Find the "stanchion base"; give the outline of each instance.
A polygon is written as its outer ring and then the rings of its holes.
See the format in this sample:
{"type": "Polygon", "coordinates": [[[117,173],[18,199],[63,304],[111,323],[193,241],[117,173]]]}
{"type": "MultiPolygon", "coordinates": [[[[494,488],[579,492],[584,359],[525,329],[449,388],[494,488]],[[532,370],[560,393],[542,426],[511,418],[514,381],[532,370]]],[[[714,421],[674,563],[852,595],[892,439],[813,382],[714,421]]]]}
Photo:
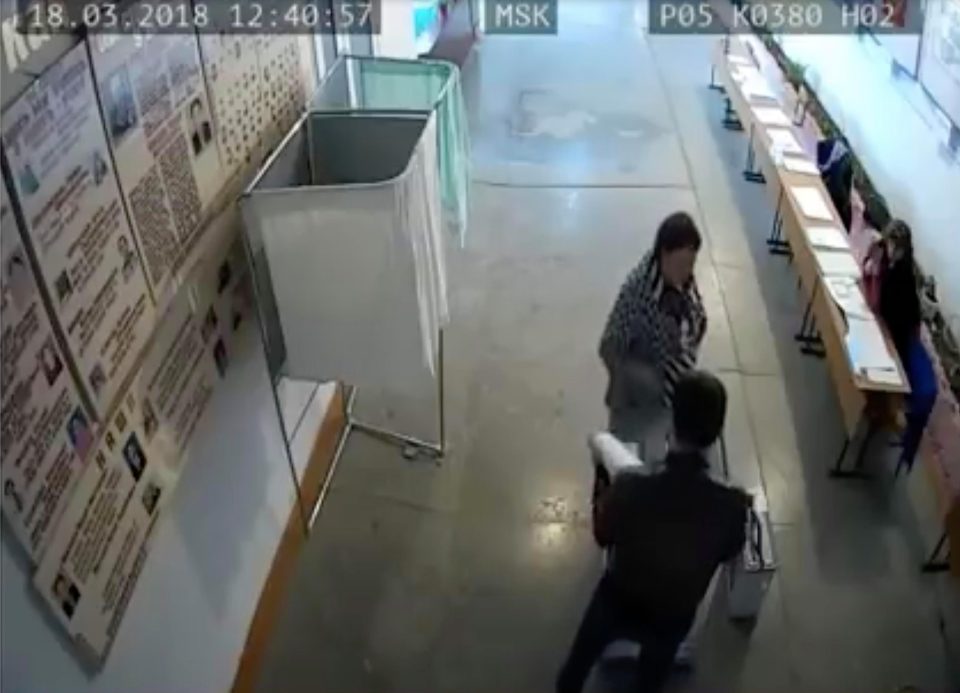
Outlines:
{"type": "Polygon", "coordinates": [[[843,469],[833,468],[829,470],[829,475],[831,478],[865,480],[872,478],[870,474],[866,473],[863,469],[843,469]]]}
{"type": "Polygon", "coordinates": [[[921,572],[927,574],[931,574],[945,572],[949,570],[949,563],[945,560],[937,560],[933,561],[927,560],[921,566],[921,572]]]}

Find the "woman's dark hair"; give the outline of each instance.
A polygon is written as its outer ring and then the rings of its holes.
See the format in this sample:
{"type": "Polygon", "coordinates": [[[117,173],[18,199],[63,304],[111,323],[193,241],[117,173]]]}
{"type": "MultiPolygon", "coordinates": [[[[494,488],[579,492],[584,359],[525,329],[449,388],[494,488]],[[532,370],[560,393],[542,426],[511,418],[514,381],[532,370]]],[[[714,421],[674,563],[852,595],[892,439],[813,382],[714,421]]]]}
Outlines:
{"type": "Polygon", "coordinates": [[[701,449],[707,448],[717,440],[723,430],[727,406],[727,394],[723,383],[715,376],[705,371],[692,371],[682,376],[676,384],[673,399],[673,422],[674,432],[679,442],[701,449]]]}
{"type": "Polygon", "coordinates": [[[702,243],[702,239],[694,221],[689,214],[682,212],[675,212],[667,217],[660,225],[657,232],[654,249],[657,258],[666,252],[671,252],[682,249],[691,249],[699,252],[702,243]]]}
{"type": "Polygon", "coordinates": [[[912,263],[913,257],[912,233],[908,224],[900,219],[895,218],[890,220],[884,229],[883,238],[890,241],[903,251],[903,259],[912,263]]]}

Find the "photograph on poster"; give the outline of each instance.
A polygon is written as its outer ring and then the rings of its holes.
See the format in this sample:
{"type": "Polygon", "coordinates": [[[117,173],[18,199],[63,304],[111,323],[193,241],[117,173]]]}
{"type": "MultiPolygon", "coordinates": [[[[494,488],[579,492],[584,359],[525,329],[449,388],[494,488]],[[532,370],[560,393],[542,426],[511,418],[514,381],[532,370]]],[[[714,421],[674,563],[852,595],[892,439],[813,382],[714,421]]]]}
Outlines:
{"type": "MultiPolygon", "coordinates": [[[[23,238],[32,246],[42,280],[52,297],[57,322],[64,332],[67,350],[83,379],[83,385],[95,406],[94,418],[105,413],[149,336],[155,310],[139,263],[124,273],[123,247],[135,248],[112,168],[86,47],[81,44],[67,52],[36,79],[2,114],[2,138],[11,170],[22,172],[14,177],[14,187],[27,224],[23,238]],[[25,187],[24,170],[31,171],[38,185],[25,187]]],[[[21,262],[12,261],[18,273],[21,262]]]]}
{"type": "Polygon", "coordinates": [[[124,445],[123,454],[124,459],[129,469],[135,480],[139,480],[147,463],[146,458],[135,433],[132,433],[129,437],[124,445]]]}
{"type": "Polygon", "coordinates": [[[151,441],[159,425],[153,406],[148,398],[144,398],[142,401],[141,411],[142,415],[142,424],[146,440],[151,441]]]}
{"type": "Polygon", "coordinates": [[[62,574],[58,574],[54,581],[53,588],[53,592],[60,605],[63,612],[67,619],[72,618],[80,600],[80,593],[77,587],[69,578],[62,574]]]}
{"type": "Polygon", "coordinates": [[[81,408],[77,407],[70,417],[67,423],[67,434],[71,444],[79,457],[85,460],[93,444],[93,436],[87,419],[81,408]]]}
{"type": "Polygon", "coordinates": [[[0,328],[2,332],[2,409],[0,415],[0,475],[3,487],[2,508],[10,527],[32,561],[36,562],[42,554],[80,474],[90,447],[90,426],[81,407],[79,391],[66,365],[40,298],[39,287],[22,246],[20,231],[6,197],[6,185],[0,185],[0,328]],[[74,431],[77,447],[69,436],[74,431]]]}
{"type": "Polygon", "coordinates": [[[53,386],[63,369],[63,364],[55,346],[52,337],[48,337],[41,348],[38,355],[38,360],[43,373],[48,385],[53,386]]]}
{"type": "Polygon", "coordinates": [[[17,248],[10,256],[5,266],[6,274],[5,278],[15,307],[21,310],[25,309],[30,301],[32,301],[35,288],[32,273],[27,266],[27,262],[21,248],[17,248]]]}
{"type": "Polygon", "coordinates": [[[153,481],[147,483],[141,498],[141,499],[145,509],[148,514],[152,515],[156,508],[162,492],[161,486],[153,481]]]}
{"type": "Polygon", "coordinates": [[[137,123],[137,112],[128,72],[125,67],[121,67],[108,77],[101,89],[101,96],[106,119],[112,142],[116,145],[126,136],[137,123]]]}
{"type": "Polygon", "coordinates": [[[199,156],[212,141],[212,126],[203,101],[199,97],[195,97],[190,103],[188,112],[190,135],[191,142],[194,156],[199,156]]]}

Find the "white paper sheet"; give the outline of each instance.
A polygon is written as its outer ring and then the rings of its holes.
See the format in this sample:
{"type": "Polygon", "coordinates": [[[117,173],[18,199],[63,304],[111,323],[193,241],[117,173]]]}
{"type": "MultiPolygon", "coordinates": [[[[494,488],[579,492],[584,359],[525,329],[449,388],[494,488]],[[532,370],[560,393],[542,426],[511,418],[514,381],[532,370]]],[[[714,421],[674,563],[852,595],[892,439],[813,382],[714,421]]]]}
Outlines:
{"type": "Polygon", "coordinates": [[[862,370],[862,375],[872,382],[879,384],[892,385],[896,386],[903,385],[903,380],[898,370],[870,368],[862,370]]]}
{"type": "Polygon", "coordinates": [[[764,125],[768,125],[790,127],[791,122],[787,115],[778,107],[754,107],[752,110],[755,118],[758,122],[764,125]]]}
{"type": "Polygon", "coordinates": [[[794,135],[792,131],[787,129],[770,127],[765,130],[771,141],[773,148],[785,153],[803,154],[804,150],[794,135]]]}
{"type": "Polygon", "coordinates": [[[792,186],[791,193],[800,207],[803,214],[807,217],[813,219],[820,219],[828,221],[833,221],[833,216],[827,203],[818,189],[813,187],[801,186],[792,186]]]}
{"type": "Polygon", "coordinates": [[[819,170],[815,164],[808,159],[795,156],[785,156],[783,159],[783,165],[789,172],[811,175],[819,175],[819,170]]]}
{"type": "Polygon", "coordinates": [[[835,227],[829,226],[809,226],[804,229],[810,244],[817,248],[833,250],[850,251],[849,241],[843,231],[835,227]]]}
{"type": "Polygon", "coordinates": [[[888,349],[879,326],[874,319],[867,320],[848,320],[848,328],[845,340],[848,353],[853,368],[857,371],[863,373],[868,372],[885,371],[896,373],[896,365],[888,349]]]}
{"type": "Polygon", "coordinates": [[[861,270],[855,259],[851,253],[847,252],[832,250],[815,250],[814,254],[822,275],[858,278],[861,276],[861,270]]]}
{"type": "Polygon", "coordinates": [[[753,78],[748,77],[742,86],[743,95],[748,99],[761,99],[776,100],[776,95],[772,90],[766,80],[761,77],[753,78]]]}
{"type": "Polygon", "coordinates": [[[850,277],[832,276],[825,278],[824,282],[829,293],[848,319],[872,320],[873,315],[856,280],[850,277]]]}
{"type": "Polygon", "coordinates": [[[763,76],[759,69],[753,65],[734,67],[731,72],[735,74],[740,78],[736,81],[763,81],[763,76]]]}

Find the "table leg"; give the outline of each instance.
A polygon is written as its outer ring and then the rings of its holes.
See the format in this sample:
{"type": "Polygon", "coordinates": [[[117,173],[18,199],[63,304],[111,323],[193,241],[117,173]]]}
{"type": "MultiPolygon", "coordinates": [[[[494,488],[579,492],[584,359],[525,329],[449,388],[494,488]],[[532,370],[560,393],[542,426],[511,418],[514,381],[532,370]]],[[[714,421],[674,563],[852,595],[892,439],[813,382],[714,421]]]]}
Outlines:
{"type": "Polygon", "coordinates": [[[729,96],[725,100],[725,107],[724,118],[722,122],[725,128],[732,130],[739,131],[743,131],[743,126],[732,106],[729,96]]]}
{"type": "Polygon", "coordinates": [[[766,241],[770,254],[787,254],[789,251],[789,245],[783,238],[783,216],[781,211],[782,207],[784,191],[782,185],[778,197],[770,233],[766,241]]]}
{"type": "Polygon", "coordinates": [[[949,553],[944,551],[947,544],[947,535],[945,529],[931,553],[921,566],[921,571],[925,573],[933,573],[944,572],[949,569],[949,553]],[[946,555],[940,557],[941,551],[946,555]]]}
{"type": "Polygon", "coordinates": [[[858,451],[855,462],[853,467],[845,469],[843,465],[851,440],[849,435],[846,436],[843,446],[834,466],[830,470],[829,475],[833,478],[865,479],[870,477],[864,472],[864,465],[865,457],[871,441],[877,431],[877,427],[872,420],[868,420],[867,430],[858,451]]]}
{"type": "Polygon", "coordinates": [[[716,82],[715,75],[715,66],[711,64],[709,88],[718,92],[725,93],[725,90],[722,84],[716,82]]]}
{"type": "Polygon", "coordinates": [[[755,146],[754,142],[755,124],[751,124],[747,145],[747,155],[745,167],[743,175],[747,181],[757,183],[765,183],[765,178],[762,172],[756,166],[755,146]]]}

